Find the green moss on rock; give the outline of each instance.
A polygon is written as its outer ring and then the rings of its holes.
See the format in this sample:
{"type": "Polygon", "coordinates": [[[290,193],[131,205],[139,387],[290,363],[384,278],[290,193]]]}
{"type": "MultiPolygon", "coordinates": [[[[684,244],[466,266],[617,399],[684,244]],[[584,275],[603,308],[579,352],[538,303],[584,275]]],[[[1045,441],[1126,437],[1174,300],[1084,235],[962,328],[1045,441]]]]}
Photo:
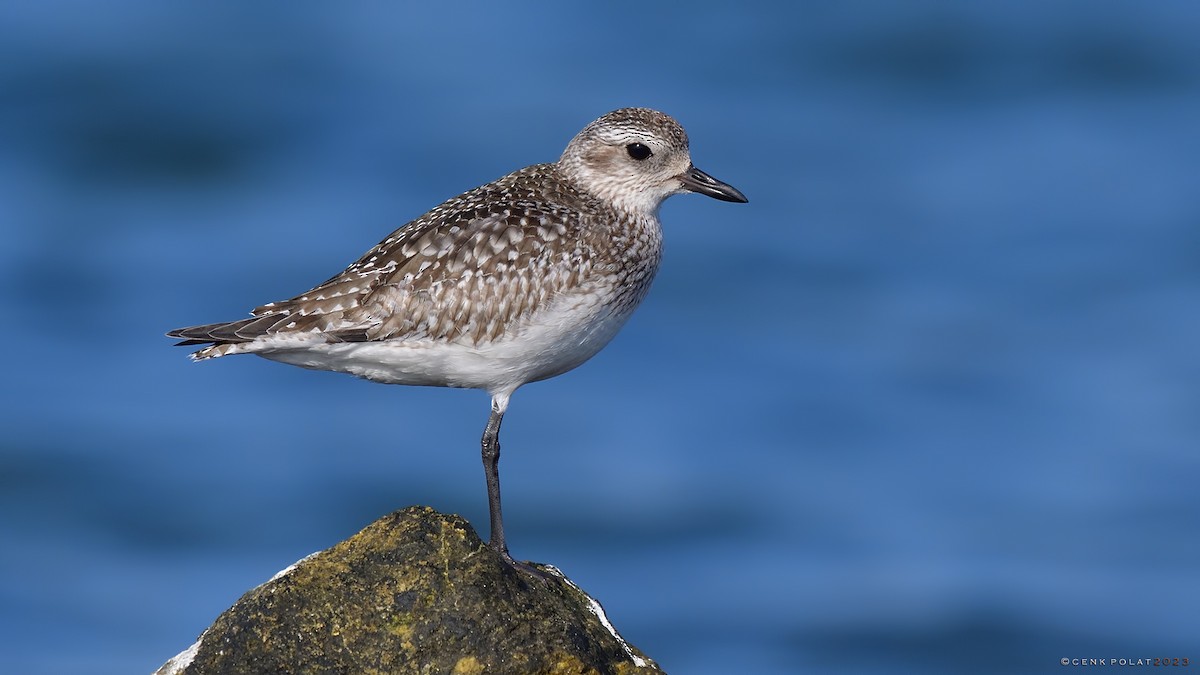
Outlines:
{"type": "Polygon", "coordinates": [[[573,675],[628,675],[663,672],[656,665],[605,625],[599,605],[553,568],[546,566],[547,579],[539,579],[506,565],[461,517],[441,514],[428,507],[412,507],[381,518],[351,538],[297,563],[293,568],[248,593],[217,619],[192,648],[164,665],[156,675],[187,675],[271,673],[448,673],[463,675],[502,673],[573,675]]]}

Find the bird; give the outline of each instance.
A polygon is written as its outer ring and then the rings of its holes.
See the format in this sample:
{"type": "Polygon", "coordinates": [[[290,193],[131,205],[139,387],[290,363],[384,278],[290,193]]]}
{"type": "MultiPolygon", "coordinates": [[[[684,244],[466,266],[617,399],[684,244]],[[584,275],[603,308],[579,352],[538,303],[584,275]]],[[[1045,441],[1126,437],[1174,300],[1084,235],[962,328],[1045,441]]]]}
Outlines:
{"type": "Polygon", "coordinates": [[[588,124],[570,140],[557,162],[531,165],[452,198],[396,230],[337,275],[296,297],[255,307],[248,318],[169,330],[180,346],[203,346],[190,357],[195,361],[246,353],[309,369],[342,372],[379,383],[484,389],[491,397],[490,414],[480,441],[489,507],[490,546],[508,565],[529,568],[511,557],[504,533],[499,481],[500,427],[511,397],[520,386],[566,373],[591,358],[613,338],[645,297],[660,266],[663,239],[658,213],[663,200],[678,193],[697,193],[728,202],[747,203],[742,192],[694,167],[685,130],[673,117],[653,109],[632,107],[613,110],[588,124]]]}

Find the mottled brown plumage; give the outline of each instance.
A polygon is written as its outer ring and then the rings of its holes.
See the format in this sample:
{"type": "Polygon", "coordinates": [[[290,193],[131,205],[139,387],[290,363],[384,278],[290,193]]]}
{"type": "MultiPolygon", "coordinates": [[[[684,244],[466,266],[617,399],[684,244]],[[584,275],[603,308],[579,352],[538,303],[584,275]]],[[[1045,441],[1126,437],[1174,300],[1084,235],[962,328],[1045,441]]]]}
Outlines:
{"type": "Polygon", "coordinates": [[[641,299],[657,267],[660,250],[660,234],[645,219],[623,215],[607,204],[575,188],[554,164],[534,165],[453,198],[395,232],[338,275],[300,296],[255,308],[250,319],[172,331],[172,336],[217,342],[195,354],[197,360],[239,352],[239,346],[277,333],[308,334],[321,341],[430,340],[476,346],[502,338],[560,293],[603,278],[617,293],[616,301],[624,305],[641,299]],[[604,261],[599,269],[593,268],[596,260],[604,261]]]}

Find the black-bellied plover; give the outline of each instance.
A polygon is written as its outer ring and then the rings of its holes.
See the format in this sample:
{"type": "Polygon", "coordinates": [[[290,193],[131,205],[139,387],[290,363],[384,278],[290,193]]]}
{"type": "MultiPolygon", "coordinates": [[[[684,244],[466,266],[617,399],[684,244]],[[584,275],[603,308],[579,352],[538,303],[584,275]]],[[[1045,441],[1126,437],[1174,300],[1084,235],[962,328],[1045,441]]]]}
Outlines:
{"type": "Polygon", "coordinates": [[[692,166],[686,131],[671,116],[643,107],[612,111],[588,125],[572,139],[557,163],[533,165],[453,198],[397,230],[339,274],[300,296],[255,308],[250,319],[175,329],[167,335],[184,339],[179,345],[208,345],[191,355],[196,361],[244,352],[306,368],[344,372],[381,383],[478,388],[491,394],[491,412],[481,441],[490,512],[490,545],[511,564],[503,529],[498,471],[500,425],[511,396],[519,386],[559,375],[585,362],[609,342],[646,295],[661,260],[660,204],[671,195],[692,191],[730,202],[747,202],[741,192],[692,166]]]}

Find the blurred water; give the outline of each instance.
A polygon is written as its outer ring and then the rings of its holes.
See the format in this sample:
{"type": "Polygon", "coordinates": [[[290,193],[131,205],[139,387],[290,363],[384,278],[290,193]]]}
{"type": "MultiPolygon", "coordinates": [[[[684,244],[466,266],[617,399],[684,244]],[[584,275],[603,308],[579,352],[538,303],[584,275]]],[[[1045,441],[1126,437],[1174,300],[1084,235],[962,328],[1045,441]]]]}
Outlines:
{"type": "Polygon", "coordinates": [[[236,318],[258,303],[288,297],[328,277],[397,226],[451,195],[529,163],[553,160],[580,126],[614,107],[645,104],[674,114],[689,128],[696,164],[748,194],[746,207],[681,196],[663,207],[668,255],[651,297],[612,346],[577,372],[518,392],[505,423],[506,518],[515,555],[558,565],[600,600],[624,635],[674,673],[1052,672],[1062,657],[1193,657],[1197,642],[1200,397],[1200,132],[1200,7],[1184,2],[742,4],[612,4],[594,9],[517,3],[495,8],[137,2],[9,3],[0,8],[0,305],[7,354],[0,471],[0,611],[4,673],[148,673],[185,646],[246,589],[392,510],[416,502],[463,514],[487,530],[477,446],[488,403],[480,392],[387,387],[242,357],[194,366],[161,333],[178,325],[236,318]]]}

